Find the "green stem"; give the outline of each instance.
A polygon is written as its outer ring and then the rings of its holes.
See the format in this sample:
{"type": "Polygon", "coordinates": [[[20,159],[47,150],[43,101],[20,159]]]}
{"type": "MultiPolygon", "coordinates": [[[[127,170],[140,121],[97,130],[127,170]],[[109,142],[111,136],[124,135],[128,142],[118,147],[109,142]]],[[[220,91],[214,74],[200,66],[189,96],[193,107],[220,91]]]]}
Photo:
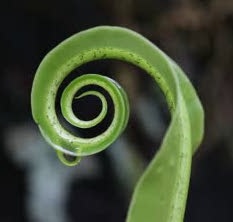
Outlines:
{"type": "Polygon", "coordinates": [[[73,165],[79,162],[81,156],[86,156],[99,152],[109,146],[120,135],[127,125],[129,113],[128,99],[123,89],[114,81],[107,77],[95,74],[87,74],[73,80],[63,92],[61,103],[62,112],[65,118],[73,125],[82,128],[88,128],[96,125],[104,119],[107,111],[107,104],[103,95],[95,91],[87,92],[78,97],[90,95],[96,96],[101,100],[102,109],[99,115],[91,121],[80,120],[73,113],[71,104],[76,92],[84,86],[92,84],[100,86],[108,92],[112,99],[114,106],[114,116],[111,124],[105,132],[93,138],[80,138],[67,131],[59,122],[55,110],[55,100],[58,89],[65,77],[74,69],[88,62],[103,59],[116,59],[128,62],[141,68],[151,75],[164,93],[171,115],[172,119],[159,151],[151,162],[136,186],[127,217],[127,222],[156,222],[182,222],[184,214],[189,182],[192,155],[202,140],[204,113],[200,102],[192,85],[177,64],[154,45],[139,34],[124,28],[116,27],[100,26],[79,33],[69,38],[48,53],[38,68],[33,84],[31,98],[33,118],[38,125],[44,137],[58,152],[59,158],[68,165],[73,165]],[[68,161],[62,153],[78,157],[73,161],[68,161]]]}

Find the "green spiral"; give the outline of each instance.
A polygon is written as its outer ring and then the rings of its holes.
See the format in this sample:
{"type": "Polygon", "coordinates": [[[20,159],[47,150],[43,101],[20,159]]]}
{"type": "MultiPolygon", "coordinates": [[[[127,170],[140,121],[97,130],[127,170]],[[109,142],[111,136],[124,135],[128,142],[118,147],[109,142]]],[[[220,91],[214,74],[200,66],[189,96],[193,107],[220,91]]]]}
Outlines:
{"type": "Polygon", "coordinates": [[[68,74],[76,68],[91,61],[105,59],[115,59],[125,61],[141,68],[151,75],[164,93],[171,115],[171,122],[162,143],[159,151],[149,165],[136,186],[127,217],[127,222],[182,222],[184,213],[188,188],[192,155],[200,143],[203,137],[204,115],[202,106],[193,87],[183,72],[176,63],[150,42],[139,34],[125,28],[104,26],[100,26],[76,34],[64,41],[47,54],[41,63],[36,73],[32,88],[31,99],[33,117],[45,139],[57,150],[59,159],[68,165],[74,165],[78,163],[81,157],[99,152],[107,147],[120,135],[127,125],[129,114],[128,100],[124,91],[113,79],[97,74],[87,74],[77,78],[70,83],[63,92],[61,99],[61,108],[64,118],[71,124],[80,128],[90,128],[100,123],[105,117],[108,105],[104,96],[99,92],[93,90],[82,93],[78,98],[93,95],[100,99],[103,107],[98,116],[91,120],[86,121],[78,119],[74,114],[72,108],[72,102],[78,90],[88,85],[98,85],[108,92],[113,102],[114,108],[113,120],[105,132],[93,138],[80,138],[67,131],[59,122],[55,108],[55,101],[58,88],[68,74]],[[71,161],[67,160],[66,155],[75,156],[71,161]]]}

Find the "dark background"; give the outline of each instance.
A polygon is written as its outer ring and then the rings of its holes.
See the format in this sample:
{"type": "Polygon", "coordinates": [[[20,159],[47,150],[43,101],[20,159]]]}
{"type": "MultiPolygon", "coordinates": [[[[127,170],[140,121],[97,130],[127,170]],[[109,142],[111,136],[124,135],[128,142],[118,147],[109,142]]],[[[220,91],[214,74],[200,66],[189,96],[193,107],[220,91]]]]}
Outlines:
{"type": "MultiPolygon", "coordinates": [[[[27,135],[22,136],[22,126],[28,129],[33,130],[40,135],[32,120],[30,108],[30,94],[33,77],[40,62],[46,53],[67,37],[82,30],[99,25],[116,25],[128,27],[141,33],[162,49],[182,67],[192,81],[203,103],[206,115],[205,123],[206,127],[204,140],[199,150],[193,158],[192,174],[185,218],[187,222],[216,222],[220,221],[229,222],[233,221],[233,64],[233,1],[227,0],[142,0],[98,0],[53,0],[49,1],[29,0],[1,2],[1,31],[1,84],[0,93],[1,97],[0,122],[1,126],[0,173],[2,178],[0,184],[0,194],[1,200],[0,221],[9,222],[40,222],[40,220],[30,219],[27,203],[31,190],[30,179],[43,160],[36,167],[29,164],[22,164],[15,160],[24,150],[24,137],[28,140],[27,135]]],[[[105,151],[96,157],[98,170],[95,175],[75,177],[70,181],[64,210],[69,218],[65,221],[101,221],[118,222],[124,220],[132,189],[133,181],[126,189],[120,181],[119,175],[113,165],[115,156],[105,151]]],[[[124,136],[125,140],[136,153],[145,166],[152,157],[161,141],[163,132],[158,136],[151,137],[143,127],[143,120],[137,106],[142,101],[150,107],[156,106],[156,97],[159,101],[157,106],[162,120],[153,126],[156,131],[159,124],[167,126],[169,119],[168,115],[160,96],[153,96],[153,84],[147,75],[134,67],[118,62],[103,61],[103,63],[96,62],[87,67],[82,67],[77,73],[92,69],[106,73],[125,73],[116,74],[116,78],[128,89],[130,101],[133,105],[129,125],[124,136]],[[150,103],[147,98],[155,98],[155,103],[150,103]]],[[[89,115],[99,109],[96,101],[91,101],[93,106],[89,115]]],[[[34,161],[33,151],[25,159],[34,161]]],[[[116,158],[117,163],[121,164],[120,160],[116,158]]],[[[50,182],[47,174],[48,183],[50,182]]]]}

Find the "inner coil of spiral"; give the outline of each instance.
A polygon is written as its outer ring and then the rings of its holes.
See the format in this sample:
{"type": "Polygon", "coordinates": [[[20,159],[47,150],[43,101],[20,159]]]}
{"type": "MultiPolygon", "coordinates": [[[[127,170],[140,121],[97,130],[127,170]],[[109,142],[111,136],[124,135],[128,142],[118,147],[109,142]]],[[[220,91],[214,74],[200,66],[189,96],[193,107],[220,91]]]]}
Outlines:
{"type": "Polygon", "coordinates": [[[77,98],[82,94],[90,91],[94,91],[98,92],[104,96],[107,102],[107,113],[104,119],[100,123],[95,126],[86,129],[78,128],[74,126],[67,121],[62,114],[61,109],[60,103],[61,97],[63,90],[67,87],[66,80],[59,88],[56,98],[56,110],[57,116],[60,122],[64,128],[74,135],[84,138],[92,138],[104,132],[108,128],[112,121],[114,113],[114,109],[113,102],[108,92],[103,88],[97,85],[92,84],[82,87],[75,95],[72,102],[72,109],[75,115],[81,120],[87,121],[93,119],[98,116],[101,111],[102,107],[101,100],[97,96],[93,95],[88,95],[81,98],[77,98]]]}

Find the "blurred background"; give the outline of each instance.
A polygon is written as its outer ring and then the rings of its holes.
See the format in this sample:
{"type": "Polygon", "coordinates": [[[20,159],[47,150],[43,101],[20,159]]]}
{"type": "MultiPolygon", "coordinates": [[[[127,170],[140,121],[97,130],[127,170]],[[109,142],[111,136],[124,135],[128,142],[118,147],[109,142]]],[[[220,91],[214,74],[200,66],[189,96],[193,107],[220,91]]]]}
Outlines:
{"type": "MultiPolygon", "coordinates": [[[[82,30],[99,25],[115,25],[127,27],[139,32],[158,46],[177,62],[186,72],[196,89],[203,103],[206,115],[205,138],[200,148],[193,158],[192,173],[185,217],[185,222],[233,222],[233,216],[233,50],[233,1],[229,0],[74,0],[67,1],[61,0],[27,0],[17,1],[9,0],[1,3],[1,33],[0,38],[2,54],[1,76],[0,137],[1,137],[0,162],[1,187],[0,192],[1,202],[0,221],[7,222],[73,222],[102,221],[117,222],[124,221],[132,192],[136,181],[157,150],[170,120],[166,105],[159,89],[145,72],[135,67],[118,61],[98,61],[81,67],[72,73],[71,78],[86,72],[106,74],[119,81],[128,93],[131,106],[131,114],[128,126],[123,135],[106,151],[91,157],[84,158],[78,166],[71,168],[62,165],[57,158],[53,149],[45,143],[32,119],[30,105],[30,94],[33,78],[39,63],[50,50],[67,37],[82,30]]],[[[89,98],[89,101],[77,101],[74,106],[83,105],[78,114],[88,119],[96,115],[101,107],[96,98],[89,98]]],[[[98,133],[107,126],[103,125],[88,132],[77,131],[78,134],[89,137],[98,133]]]]}

